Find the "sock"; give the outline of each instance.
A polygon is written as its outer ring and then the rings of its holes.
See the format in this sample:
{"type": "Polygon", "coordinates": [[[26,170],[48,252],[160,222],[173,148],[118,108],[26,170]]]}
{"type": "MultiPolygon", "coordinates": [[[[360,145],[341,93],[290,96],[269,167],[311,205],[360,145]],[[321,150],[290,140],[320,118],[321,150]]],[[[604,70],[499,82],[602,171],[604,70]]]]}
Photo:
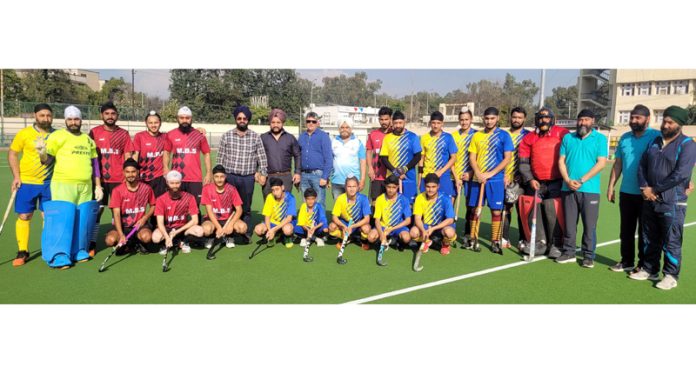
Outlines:
{"type": "Polygon", "coordinates": [[[25,220],[17,219],[16,224],[16,234],[18,247],[19,251],[28,251],[28,244],[30,233],[30,220],[25,220]]]}
{"type": "Polygon", "coordinates": [[[491,229],[491,241],[494,242],[499,242],[501,235],[501,224],[502,218],[501,214],[493,214],[492,216],[491,229]]]}
{"type": "Polygon", "coordinates": [[[470,236],[471,232],[471,223],[470,223],[474,218],[474,212],[472,208],[467,207],[466,214],[465,228],[465,232],[464,232],[466,236],[470,236]]]}
{"type": "Polygon", "coordinates": [[[98,222],[94,227],[91,233],[90,243],[91,242],[96,242],[97,240],[98,235],[100,226],[99,226],[98,222]]]}

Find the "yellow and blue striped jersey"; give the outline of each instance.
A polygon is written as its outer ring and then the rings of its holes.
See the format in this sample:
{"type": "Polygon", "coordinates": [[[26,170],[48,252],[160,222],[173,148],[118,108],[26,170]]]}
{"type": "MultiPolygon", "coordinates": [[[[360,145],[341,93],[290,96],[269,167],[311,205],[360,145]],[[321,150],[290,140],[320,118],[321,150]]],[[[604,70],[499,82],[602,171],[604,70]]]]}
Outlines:
{"type": "MultiPolygon", "coordinates": [[[[442,132],[437,136],[432,136],[430,132],[429,132],[421,136],[421,140],[422,156],[424,169],[423,170],[424,175],[431,173],[433,173],[442,168],[448,163],[451,156],[457,154],[457,146],[451,134],[442,132]]],[[[445,175],[451,170],[447,170],[443,175],[445,175]]]]}
{"type": "MultiPolygon", "coordinates": [[[[515,150],[509,133],[499,128],[495,129],[487,133],[484,131],[479,131],[473,135],[469,148],[469,152],[476,154],[477,164],[481,172],[488,172],[492,170],[503,161],[505,152],[511,152],[515,150]]],[[[504,175],[502,170],[489,179],[492,181],[502,180],[504,175]]]]}
{"type": "Polygon", "coordinates": [[[53,167],[41,164],[39,155],[35,148],[37,140],[42,138],[45,142],[50,134],[38,131],[34,126],[23,128],[18,132],[10,145],[10,149],[17,153],[22,153],[19,166],[20,170],[20,179],[22,183],[29,184],[35,184],[39,185],[50,181],[52,175],[53,167]]]}
{"type": "Polygon", "coordinates": [[[518,173],[519,167],[519,158],[518,149],[523,137],[531,131],[522,128],[519,132],[513,133],[508,130],[509,135],[510,134],[514,149],[512,156],[511,162],[507,165],[505,170],[505,174],[511,177],[518,173]]]}
{"type": "Polygon", "coordinates": [[[407,218],[411,216],[412,214],[408,199],[401,194],[397,194],[396,198],[392,200],[387,199],[386,194],[382,194],[376,199],[374,216],[375,220],[379,220],[382,226],[385,228],[393,227],[403,222],[407,218]]]}
{"type": "Polygon", "coordinates": [[[349,203],[347,198],[347,194],[343,193],[337,197],[333,207],[332,214],[342,219],[347,222],[351,220],[356,222],[371,214],[371,210],[370,201],[367,196],[360,193],[357,194],[355,202],[349,203]]]}
{"type": "Polygon", "coordinates": [[[462,175],[466,172],[472,171],[471,170],[469,159],[469,148],[472,137],[477,131],[471,128],[465,133],[461,133],[461,129],[456,131],[452,135],[453,139],[457,147],[457,155],[454,166],[454,172],[453,176],[457,179],[461,179],[462,175]]]}
{"type": "Polygon", "coordinates": [[[278,226],[287,216],[295,216],[296,205],[294,196],[288,192],[284,192],[284,197],[280,201],[276,200],[272,193],[268,194],[261,214],[270,218],[270,222],[278,226]]]}
{"type": "Polygon", "coordinates": [[[315,204],[311,212],[309,210],[305,202],[304,204],[303,202],[298,213],[296,225],[311,228],[323,222],[322,229],[328,228],[328,224],[326,216],[325,211],[322,205],[318,203],[315,204]]]}
{"type": "MultiPolygon", "coordinates": [[[[415,133],[406,130],[400,135],[395,135],[393,132],[386,135],[383,141],[380,156],[386,156],[390,164],[396,168],[405,166],[413,159],[414,155],[421,152],[422,150],[419,138],[415,133]]],[[[416,178],[415,168],[411,168],[406,174],[406,179],[415,182],[416,178]]],[[[389,171],[387,176],[393,174],[389,171]]]]}
{"type": "Polygon", "coordinates": [[[428,200],[425,192],[418,194],[414,203],[413,212],[414,215],[419,215],[422,217],[422,221],[429,226],[433,226],[439,224],[444,220],[450,218],[454,219],[455,215],[451,199],[452,198],[441,193],[438,193],[437,197],[432,200],[428,200]]]}

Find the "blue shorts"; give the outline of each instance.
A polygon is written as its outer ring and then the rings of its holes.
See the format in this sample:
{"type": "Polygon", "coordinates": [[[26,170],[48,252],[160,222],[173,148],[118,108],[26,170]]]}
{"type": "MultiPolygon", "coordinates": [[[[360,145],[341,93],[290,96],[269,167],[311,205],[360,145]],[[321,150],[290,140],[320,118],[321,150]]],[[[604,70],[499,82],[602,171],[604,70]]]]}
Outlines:
{"type": "MultiPolygon", "coordinates": [[[[294,229],[294,234],[300,237],[306,238],[307,234],[307,231],[301,226],[295,224],[297,223],[293,221],[294,229]]],[[[315,236],[320,237],[322,237],[328,233],[324,232],[329,230],[328,229],[327,227],[322,226],[317,230],[315,232],[315,236]]]]}
{"type": "MultiPolygon", "coordinates": [[[[390,238],[392,237],[396,238],[399,238],[399,236],[402,232],[406,232],[408,233],[410,231],[408,227],[402,227],[400,228],[399,228],[390,232],[390,234],[386,237],[390,238]]],[[[382,231],[384,231],[384,227],[382,227],[382,231]]]]}
{"type": "MultiPolygon", "coordinates": [[[[504,184],[504,179],[487,181],[485,186],[484,203],[492,210],[502,210],[504,205],[503,204],[505,191],[504,184]]],[[[480,183],[476,182],[469,182],[469,192],[467,196],[467,206],[472,207],[477,206],[478,202],[480,183]]]]}
{"type": "Polygon", "coordinates": [[[410,204],[414,204],[413,203],[417,194],[416,182],[415,181],[407,180],[403,180],[402,182],[403,192],[402,194],[406,197],[410,204]]]}
{"type": "Polygon", "coordinates": [[[15,213],[22,214],[31,213],[36,210],[37,200],[38,202],[38,209],[43,212],[43,203],[51,200],[50,184],[47,183],[39,185],[35,184],[25,184],[23,183],[18,190],[15,201],[15,213]]]}
{"type": "MultiPolygon", "coordinates": [[[[451,173],[447,172],[440,177],[439,192],[451,197],[456,197],[457,194],[455,182],[451,179],[451,173]]],[[[421,179],[420,192],[425,192],[425,184],[424,179],[421,179]]]]}

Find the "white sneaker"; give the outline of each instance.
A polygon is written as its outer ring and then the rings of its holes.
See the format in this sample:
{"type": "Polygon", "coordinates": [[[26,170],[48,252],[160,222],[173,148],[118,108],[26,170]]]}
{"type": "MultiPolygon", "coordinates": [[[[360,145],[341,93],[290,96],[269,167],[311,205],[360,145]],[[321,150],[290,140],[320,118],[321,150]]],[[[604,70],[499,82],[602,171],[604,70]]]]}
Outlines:
{"type": "Polygon", "coordinates": [[[628,277],[635,280],[643,281],[641,280],[655,280],[659,279],[659,275],[657,274],[652,274],[648,273],[645,269],[641,269],[640,271],[631,273],[628,277]]]}
{"type": "Polygon", "coordinates": [[[159,251],[159,254],[163,256],[166,255],[167,251],[167,248],[166,247],[162,247],[159,251]]]}
{"type": "Polygon", "coordinates": [[[189,254],[191,252],[191,248],[187,242],[182,241],[179,246],[181,250],[181,252],[185,254],[189,254]]]}
{"type": "Polygon", "coordinates": [[[307,246],[307,242],[308,243],[306,238],[302,238],[300,244],[301,247],[303,247],[307,246]]]}
{"type": "Polygon", "coordinates": [[[226,248],[233,248],[235,247],[235,243],[233,237],[229,236],[231,237],[225,237],[224,239],[226,248]]]}
{"type": "Polygon", "coordinates": [[[663,290],[669,290],[673,288],[677,287],[677,280],[671,275],[666,275],[661,281],[656,284],[656,287],[663,290]]]}
{"type": "Polygon", "coordinates": [[[205,241],[204,245],[206,249],[211,249],[214,243],[214,239],[212,238],[207,238],[205,241]]]}
{"type": "Polygon", "coordinates": [[[315,241],[318,247],[322,247],[326,245],[325,244],[324,239],[316,237],[318,238],[315,238],[315,241]]]}

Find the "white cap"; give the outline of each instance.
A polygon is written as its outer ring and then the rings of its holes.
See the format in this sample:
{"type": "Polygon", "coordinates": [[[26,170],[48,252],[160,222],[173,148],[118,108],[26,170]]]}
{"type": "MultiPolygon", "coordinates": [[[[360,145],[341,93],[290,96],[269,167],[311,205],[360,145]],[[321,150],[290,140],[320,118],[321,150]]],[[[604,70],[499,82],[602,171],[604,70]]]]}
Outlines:
{"type": "Polygon", "coordinates": [[[81,116],[81,111],[75,106],[71,105],[71,106],[66,107],[64,111],[64,118],[66,119],[73,118],[82,119],[81,116]]]}
{"type": "Polygon", "coordinates": [[[172,170],[167,173],[165,178],[167,182],[168,181],[180,181],[182,180],[182,176],[181,173],[175,170],[172,170]]]}
{"type": "Polygon", "coordinates": [[[339,127],[343,124],[345,123],[348,124],[349,127],[353,128],[354,124],[352,119],[350,118],[345,118],[340,120],[339,121],[339,127]]]}
{"type": "Polygon", "coordinates": [[[192,111],[186,106],[182,106],[178,111],[177,116],[192,116],[192,111]]]}

